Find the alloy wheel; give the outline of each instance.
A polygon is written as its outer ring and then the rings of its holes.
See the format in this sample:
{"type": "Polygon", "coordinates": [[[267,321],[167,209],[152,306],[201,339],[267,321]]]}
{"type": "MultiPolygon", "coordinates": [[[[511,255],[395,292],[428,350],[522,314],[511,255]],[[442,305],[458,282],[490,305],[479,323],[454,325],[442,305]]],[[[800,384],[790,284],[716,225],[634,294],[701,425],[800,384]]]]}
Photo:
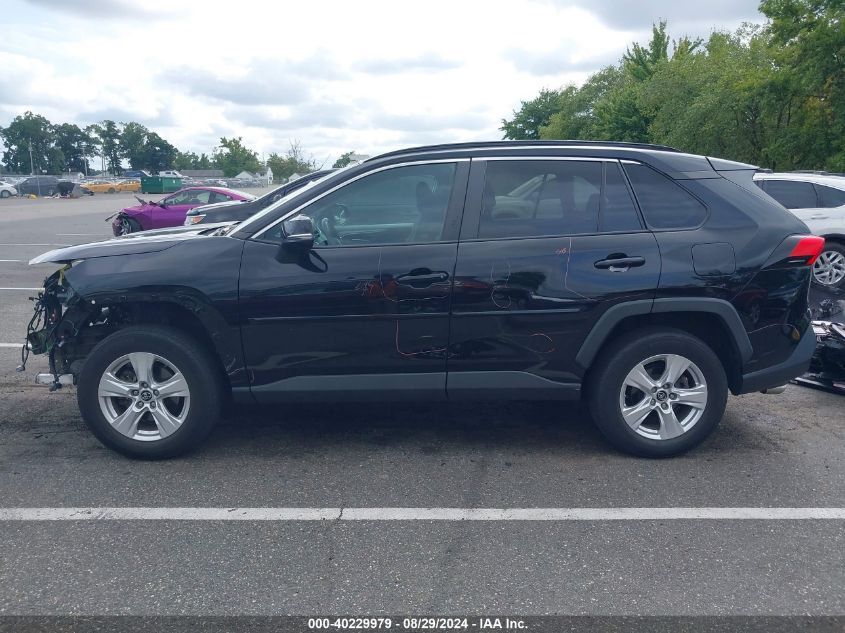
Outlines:
{"type": "Polygon", "coordinates": [[[108,366],[100,378],[98,392],[100,408],[107,421],[116,431],[129,438],[141,441],[155,441],[164,439],[179,429],[188,414],[191,399],[189,386],[184,376],[172,362],[158,355],[146,352],[134,352],[120,357],[108,366]]]}
{"type": "Polygon", "coordinates": [[[662,354],[649,357],[631,369],[624,380],[620,391],[619,404],[622,416],[629,427],[639,435],[654,440],[669,440],[680,436],[687,432],[701,419],[707,405],[708,391],[704,375],[697,365],[683,356],[672,354],[662,354]]]}
{"type": "Polygon", "coordinates": [[[845,279],[845,255],[837,251],[831,250],[821,252],[813,266],[813,271],[816,281],[823,285],[830,286],[836,285],[845,279]]]}

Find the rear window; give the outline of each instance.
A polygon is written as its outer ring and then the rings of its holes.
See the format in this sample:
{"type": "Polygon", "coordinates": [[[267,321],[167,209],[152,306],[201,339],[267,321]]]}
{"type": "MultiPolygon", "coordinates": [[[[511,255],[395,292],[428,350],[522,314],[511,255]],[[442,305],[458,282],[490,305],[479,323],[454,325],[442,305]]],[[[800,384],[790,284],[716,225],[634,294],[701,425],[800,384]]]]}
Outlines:
{"type": "Polygon", "coordinates": [[[831,187],[815,184],[817,190],[821,207],[826,208],[831,208],[845,205],[845,190],[842,190],[831,187]]]}
{"type": "Polygon", "coordinates": [[[518,160],[514,161],[491,161],[487,164],[479,228],[479,238],[520,237],[532,237],[592,233],[597,231],[602,183],[602,163],[597,161],[518,160]]]}
{"type": "Polygon", "coordinates": [[[765,179],[763,187],[764,191],[782,205],[788,209],[809,208],[813,208],[817,207],[816,193],[812,184],[808,182],[765,179]]]}
{"type": "Polygon", "coordinates": [[[707,210],[703,204],[673,180],[644,165],[638,164],[626,164],[625,169],[646,222],[652,229],[685,229],[699,227],[706,218],[707,210]]]}

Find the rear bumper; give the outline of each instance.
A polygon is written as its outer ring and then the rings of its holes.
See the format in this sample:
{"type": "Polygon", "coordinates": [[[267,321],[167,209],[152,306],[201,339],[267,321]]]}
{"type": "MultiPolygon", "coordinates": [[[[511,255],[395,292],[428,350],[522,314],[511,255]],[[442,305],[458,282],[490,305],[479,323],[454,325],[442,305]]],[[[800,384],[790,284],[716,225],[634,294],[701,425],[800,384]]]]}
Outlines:
{"type": "Polygon", "coordinates": [[[817,341],[813,328],[808,326],[799,342],[789,357],[779,364],[742,375],[741,384],[735,395],[760,391],[765,389],[782,385],[803,374],[808,370],[810,362],[816,347],[817,341]]]}

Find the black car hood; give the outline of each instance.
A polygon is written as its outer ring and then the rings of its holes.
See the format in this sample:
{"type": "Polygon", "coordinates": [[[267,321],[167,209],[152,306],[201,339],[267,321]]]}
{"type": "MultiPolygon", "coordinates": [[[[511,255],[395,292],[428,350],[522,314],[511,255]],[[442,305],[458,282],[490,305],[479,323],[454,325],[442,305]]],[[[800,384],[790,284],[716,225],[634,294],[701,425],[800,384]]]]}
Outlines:
{"type": "Polygon", "coordinates": [[[144,232],[102,241],[66,247],[49,251],[30,260],[29,264],[54,263],[65,263],[89,258],[147,253],[162,251],[187,240],[200,238],[220,227],[217,225],[190,227],[177,227],[184,230],[171,230],[163,229],[161,233],[154,231],[144,232]]]}

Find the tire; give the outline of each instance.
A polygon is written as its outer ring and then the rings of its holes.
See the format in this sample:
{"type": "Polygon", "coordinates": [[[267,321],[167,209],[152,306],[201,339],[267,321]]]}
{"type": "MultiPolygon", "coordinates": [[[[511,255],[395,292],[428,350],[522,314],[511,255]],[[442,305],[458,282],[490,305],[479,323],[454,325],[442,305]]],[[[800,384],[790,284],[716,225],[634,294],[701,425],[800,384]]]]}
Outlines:
{"type": "Polygon", "coordinates": [[[10,197],[11,195],[10,191],[4,190],[2,191],[0,191],[0,198],[1,198],[5,199],[10,197]]]}
{"type": "Polygon", "coordinates": [[[118,231],[113,231],[116,236],[125,235],[141,231],[142,228],[139,222],[132,218],[124,217],[120,219],[118,231]]]}
{"type": "Polygon", "coordinates": [[[77,400],[84,422],[98,439],[106,446],[129,457],[144,459],[162,459],[177,456],[197,447],[213,429],[224,402],[221,375],[215,371],[216,359],[194,339],[172,328],[151,325],[127,327],[109,336],[96,345],[87,358],[78,377],[77,400]],[[164,395],[167,388],[172,395],[164,395]]]}
{"type": "Polygon", "coordinates": [[[116,189],[112,187],[108,189],[107,193],[112,194],[114,194],[116,191],[116,189]]]}
{"type": "Polygon", "coordinates": [[[845,288],[845,244],[834,241],[827,241],[824,246],[821,254],[813,266],[813,274],[814,282],[820,286],[831,289],[840,289],[845,288]]]}
{"type": "Polygon", "coordinates": [[[711,348],[699,339],[681,330],[654,327],[636,330],[614,340],[602,352],[591,370],[587,386],[587,395],[590,411],[597,426],[610,443],[623,452],[645,457],[667,457],[680,454],[698,445],[715,430],[723,416],[728,393],[727,380],[723,366],[711,348]],[[647,382],[633,372],[639,366],[647,372],[647,382]],[[667,377],[666,372],[670,365],[673,373],[686,366],[681,375],[667,377]],[[668,390],[663,387],[671,377],[676,381],[668,390]],[[623,405],[626,409],[630,425],[623,414],[623,405]],[[640,384],[642,389],[630,385],[633,381],[640,384]]]}

